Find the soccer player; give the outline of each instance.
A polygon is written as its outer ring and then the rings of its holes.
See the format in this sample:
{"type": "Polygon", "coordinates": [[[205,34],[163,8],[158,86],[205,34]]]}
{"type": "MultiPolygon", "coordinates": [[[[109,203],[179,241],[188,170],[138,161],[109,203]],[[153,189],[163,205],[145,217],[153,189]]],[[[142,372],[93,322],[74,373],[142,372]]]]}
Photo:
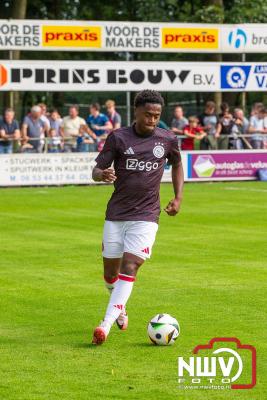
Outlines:
{"type": "Polygon", "coordinates": [[[170,216],[175,216],[179,211],[182,198],[183,180],[183,171],[177,139],[174,133],[168,130],[157,128],[164,103],[162,96],[157,91],[145,90],[135,96],[135,122],[131,127],[121,128],[110,133],[102,150],[96,159],[96,164],[92,174],[94,181],[113,182],[115,188],[107,207],[103,238],[103,250],[104,276],[105,283],[111,294],[104,319],[94,331],[92,343],[99,345],[105,342],[112,326],[116,320],[119,329],[125,330],[128,325],[128,316],[125,308],[132,291],[138,270],[145,260],[150,258],[158,227],[158,222],[160,211],[159,190],[166,160],[172,165],[172,178],[174,193],[174,197],[168,204],[164,211],[170,216]],[[114,170],[111,166],[114,161],[114,170]]]}

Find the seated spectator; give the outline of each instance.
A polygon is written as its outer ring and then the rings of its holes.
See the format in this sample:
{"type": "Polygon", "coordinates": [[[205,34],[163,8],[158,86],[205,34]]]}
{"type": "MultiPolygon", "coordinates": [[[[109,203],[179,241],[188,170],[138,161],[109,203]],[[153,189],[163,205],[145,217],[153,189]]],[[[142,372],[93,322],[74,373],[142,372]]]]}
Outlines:
{"type": "Polygon", "coordinates": [[[48,127],[45,122],[41,118],[41,108],[38,106],[33,106],[29,115],[25,116],[22,125],[21,134],[22,132],[22,151],[38,152],[42,152],[43,147],[42,140],[45,131],[48,131],[48,127]]]}
{"type": "Polygon", "coordinates": [[[251,133],[251,141],[250,139],[251,144],[254,149],[263,149],[264,136],[262,135],[267,133],[267,110],[263,107],[258,109],[256,114],[255,114],[250,118],[249,125],[249,133],[251,133]]]}
{"type": "Polygon", "coordinates": [[[231,135],[234,122],[233,116],[230,112],[230,109],[227,103],[222,103],[220,107],[221,108],[221,112],[219,115],[219,119],[217,127],[215,136],[218,140],[218,149],[225,150],[229,149],[229,135],[231,135]]]}
{"type": "Polygon", "coordinates": [[[218,122],[218,117],[215,112],[215,103],[212,101],[208,101],[205,106],[205,108],[204,113],[200,115],[199,120],[200,125],[202,126],[207,135],[200,141],[200,149],[203,150],[216,150],[217,148],[217,141],[216,134],[218,122]]]}
{"type": "Polygon", "coordinates": [[[48,133],[47,142],[47,149],[48,153],[57,153],[61,151],[61,137],[58,136],[55,128],[50,128],[48,133]]]}
{"type": "Polygon", "coordinates": [[[247,140],[245,137],[243,138],[238,135],[245,135],[248,131],[249,122],[247,118],[244,115],[244,111],[240,108],[236,108],[234,109],[233,120],[234,122],[232,127],[231,134],[235,137],[231,139],[230,140],[230,147],[237,150],[240,150],[247,147],[243,145],[245,144],[246,145],[247,140]]]}
{"type": "Polygon", "coordinates": [[[111,100],[107,100],[105,104],[107,109],[107,115],[112,125],[113,130],[114,129],[117,129],[121,127],[121,118],[120,114],[116,111],[115,106],[116,106],[115,101],[111,100]]]}
{"type": "Polygon", "coordinates": [[[18,121],[14,119],[15,115],[13,109],[9,108],[5,110],[3,119],[0,122],[0,154],[9,154],[13,152],[13,141],[15,140],[19,140],[20,138],[20,132],[19,125],[18,121]]]}
{"type": "Polygon", "coordinates": [[[84,119],[79,116],[79,110],[78,106],[74,105],[69,108],[69,115],[64,117],[61,124],[60,129],[61,135],[64,139],[64,151],[67,152],[76,151],[77,149],[76,143],[79,136],[86,128],[86,123],[84,119]]]}
{"type": "Polygon", "coordinates": [[[181,149],[184,150],[194,150],[194,141],[195,139],[199,140],[203,139],[206,135],[202,127],[198,126],[198,118],[194,116],[192,116],[188,118],[189,124],[184,127],[183,132],[184,135],[187,136],[185,139],[182,139],[181,149]]]}

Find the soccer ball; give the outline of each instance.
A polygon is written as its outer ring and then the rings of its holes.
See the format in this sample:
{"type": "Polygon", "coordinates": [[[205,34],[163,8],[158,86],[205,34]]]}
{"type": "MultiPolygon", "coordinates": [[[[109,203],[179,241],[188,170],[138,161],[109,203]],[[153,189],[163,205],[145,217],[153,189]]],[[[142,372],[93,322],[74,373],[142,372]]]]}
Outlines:
{"type": "Polygon", "coordinates": [[[158,345],[172,345],[175,341],[179,335],[180,329],[178,321],[174,318],[168,314],[158,314],[152,318],[148,325],[147,329],[148,335],[153,344],[158,345]]]}

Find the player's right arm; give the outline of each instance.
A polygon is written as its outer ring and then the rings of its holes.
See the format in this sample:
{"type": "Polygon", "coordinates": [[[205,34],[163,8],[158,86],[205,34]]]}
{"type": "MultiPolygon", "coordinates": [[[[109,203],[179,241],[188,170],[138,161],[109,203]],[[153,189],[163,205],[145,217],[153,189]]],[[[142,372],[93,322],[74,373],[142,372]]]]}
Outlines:
{"type": "Polygon", "coordinates": [[[102,150],[99,154],[96,159],[96,166],[93,168],[92,175],[93,180],[97,182],[103,181],[104,182],[108,182],[113,183],[116,179],[114,168],[110,168],[115,158],[116,152],[116,142],[114,133],[110,133],[108,137],[102,150]]]}

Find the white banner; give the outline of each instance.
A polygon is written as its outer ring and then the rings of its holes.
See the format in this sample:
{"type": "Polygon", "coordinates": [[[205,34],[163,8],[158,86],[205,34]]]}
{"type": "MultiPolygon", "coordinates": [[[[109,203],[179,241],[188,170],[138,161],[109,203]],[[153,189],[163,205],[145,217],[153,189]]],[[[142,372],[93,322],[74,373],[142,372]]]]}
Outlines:
{"type": "Polygon", "coordinates": [[[36,20],[0,20],[0,50],[29,50],[70,51],[121,51],[155,52],[218,53],[260,53],[267,51],[267,24],[252,24],[230,25],[208,24],[166,23],[115,21],[78,21],[36,20]]]}
{"type": "MultiPolygon", "coordinates": [[[[0,156],[0,186],[38,186],[42,185],[46,186],[74,184],[95,184],[91,177],[93,167],[95,166],[95,159],[99,153],[50,153],[46,154],[13,154],[0,156]]],[[[163,176],[162,182],[171,182],[171,167],[166,165],[163,176]]],[[[182,160],[186,176],[187,174],[186,155],[182,153],[182,160]]]]}
{"type": "Polygon", "coordinates": [[[216,63],[200,62],[196,63],[190,62],[122,62],[112,63],[108,62],[56,61],[11,61],[0,60],[0,91],[106,91],[137,91],[145,89],[153,89],[166,92],[171,91],[180,92],[252,91],[266,91],[267,85],[267,63],[216,63]]]}

